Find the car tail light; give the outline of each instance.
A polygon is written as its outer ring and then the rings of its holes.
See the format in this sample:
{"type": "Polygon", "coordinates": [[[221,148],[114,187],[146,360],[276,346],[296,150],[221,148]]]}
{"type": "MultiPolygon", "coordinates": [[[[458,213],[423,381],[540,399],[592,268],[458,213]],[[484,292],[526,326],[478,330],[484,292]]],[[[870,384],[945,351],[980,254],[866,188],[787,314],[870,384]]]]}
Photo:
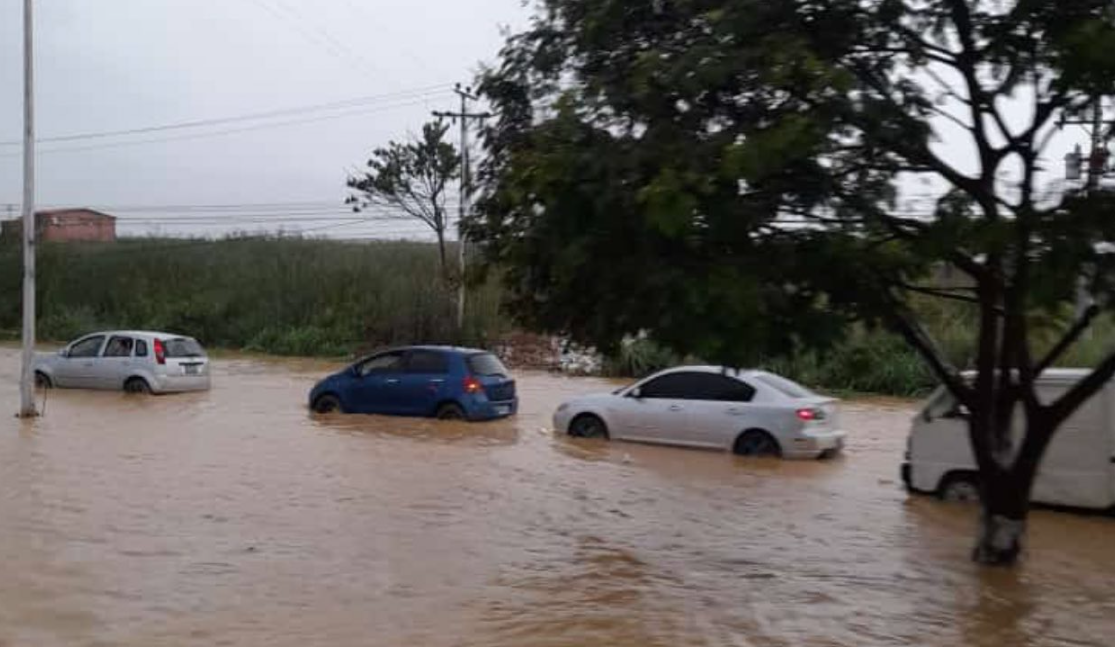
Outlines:
{"type": "Polygon", "coordinates": [[[825,414],[822,409],[810,408],[797,409],[796,414],[799,419],[807,422],[825,420],[825,414]]]}
{"type": "Polygon", "coordinates": [[[159,339],[154,339],[153,345],[156,362],[161,365],[166,363],[166,355],[164,343],[159,339]]]}
{"type": "Polygon", "coordinates": [[[469,394],[477,394],[483,392],[483,387],[481,383],[472,376],[467,376],[463,382],[464,391],[469,394]]]}

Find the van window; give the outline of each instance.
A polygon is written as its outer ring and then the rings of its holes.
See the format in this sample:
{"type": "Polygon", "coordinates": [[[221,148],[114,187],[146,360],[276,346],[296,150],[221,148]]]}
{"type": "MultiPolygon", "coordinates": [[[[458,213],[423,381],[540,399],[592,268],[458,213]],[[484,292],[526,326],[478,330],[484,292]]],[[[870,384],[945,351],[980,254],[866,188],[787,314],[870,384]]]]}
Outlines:
{"type": "Polygon", "coordinates": [[[148,345],[146,341],[141,339],[137,339],[135,346],[135,357],[148,357],[148,345]]]}

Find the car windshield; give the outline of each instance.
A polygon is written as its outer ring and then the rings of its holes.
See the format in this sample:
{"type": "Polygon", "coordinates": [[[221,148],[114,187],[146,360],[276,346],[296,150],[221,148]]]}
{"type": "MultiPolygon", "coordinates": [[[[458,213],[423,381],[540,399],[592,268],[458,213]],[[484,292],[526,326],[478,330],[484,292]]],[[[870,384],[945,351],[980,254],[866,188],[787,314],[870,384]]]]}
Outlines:
{"type": "Polygon", "coordinates": [[[196,340],[188,338],[174,338],[165,341],[165,353],[167,358],[196,358],[205,357],[205,351],[196,340]]]}
{"type": "Polygon", "coordinates": [[[482,376],[492,376],[507,377],[509,374],[507,369],[497,357],[490,353],[483,353],[469,356],[467,360],[469,370],[473,375],[482,376]]]}
{"type": "Polygon", "coordinates": [[[792,381],[773,374],[765,373],[758,373],[753,375],[755,379],[789,397],[796,399],[817,397],[815,393],[792,381]]]}

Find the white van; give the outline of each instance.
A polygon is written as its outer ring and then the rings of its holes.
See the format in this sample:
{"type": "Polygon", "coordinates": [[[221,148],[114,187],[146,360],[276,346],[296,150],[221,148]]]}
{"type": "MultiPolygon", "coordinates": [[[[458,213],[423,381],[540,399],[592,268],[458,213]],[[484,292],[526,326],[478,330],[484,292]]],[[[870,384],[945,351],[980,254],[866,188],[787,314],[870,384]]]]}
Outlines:
{"type": "MultiPolygon", "coordinates": [[[[1031,496],[1032,501],[1045,504],[1081,508],[1106,509],[1115,506],[1115,384],[1109,383],[1077,410],[1056,432],[1040,465],[1031,496]]],[[[902,479],[910,491],[936,494],[945,500],[976,500],[979,495],[976,464],[970,443],[966,411],[945,388],[941,387],[932,396],[914,419],[907,445],[906,461],[902,467],[902,479]]],[[[1049,369],[1038,378],[1038,398],[1043,403],[1052,402],[1091,371],[1084,369],[1049,369]]],[[[965,374],[970,380],[975,375],[965,374]]]]}

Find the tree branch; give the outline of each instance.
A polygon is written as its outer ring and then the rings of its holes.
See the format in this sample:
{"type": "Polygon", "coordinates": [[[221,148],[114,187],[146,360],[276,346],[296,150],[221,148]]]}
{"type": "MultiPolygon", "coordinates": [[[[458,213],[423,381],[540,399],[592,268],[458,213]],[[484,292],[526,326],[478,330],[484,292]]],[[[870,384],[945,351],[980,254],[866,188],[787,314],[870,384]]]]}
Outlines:
{"type": "Polygon", "coordinates": [[[1083,314],[1066,333],[1061,339],[1038,363],[1035,367],[1035,374],[1039,375],[1053,365],[1080,337],[1100,312],[1100,307],[1094,304],[1087,308],[1083,314]]]}

